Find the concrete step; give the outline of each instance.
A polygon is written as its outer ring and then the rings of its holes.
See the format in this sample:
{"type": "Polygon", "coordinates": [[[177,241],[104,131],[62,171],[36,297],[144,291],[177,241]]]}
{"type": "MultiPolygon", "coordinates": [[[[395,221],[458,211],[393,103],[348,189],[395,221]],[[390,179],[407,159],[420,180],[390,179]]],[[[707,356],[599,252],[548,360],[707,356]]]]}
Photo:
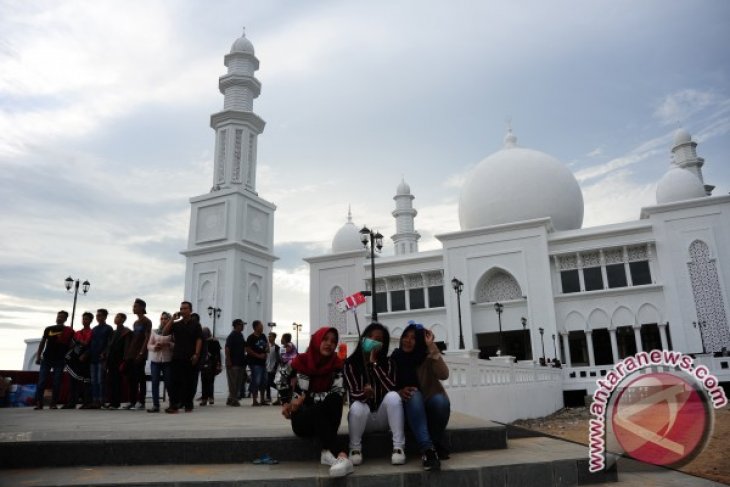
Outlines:
{"type": "Polygon", "coordinates": [[[253,465],[250,461],[239,463],[192,465],[187,464],[14,469],[2,470],[0,477],[0,486],[60,486],[137,487],[186,487],[279,486],[296,487],[300,486],[397,487],[437,486],[512,487],[538,486],[542,487],[583,485],[617,480],[616,470],[594,474],[587,473],[586,448],[570,443],[548,438],[527,438],[510,441],[509,449],[479,450],[453,454],[450,460],[443,461],[441,472],[424,472],[418,455],[409,455],[407,465],[391,466],[388,460],[366,457],[364,464],[356,468],[353,474],[341,479],[333,479],[328,476],[328,467],[319,465],[317,461],[282,461],[277,465],[253,465]]]}
{"type": "MultiPolygon", "coordinates": [[[[34,411],[29,409],[3,410],[0,414],[0,468],[24,468],[78,466],[247,463],[265,453],[282,461],[313,461],[319,459],[319,449],[313,441],[294,436],[289,422],[281,416],[279,408],[270,407],[262,408],[229,408],[217,406],[196,409],[193,413],[165,414],[150,414],[142,411],[70,410],[50,410],[34,411]]],[[[505,426],[453,412],[447,432],[446,443],[454,453],[507,448],[507,434],[505,426]]],[[[362,452],[370,458],[385,458],[390,456],[392,445],[389,433],[365,435],[362,452]]],[[[342,449],[348,448],[347,423],[345,418],[339,430],[339,441],[342,449]]],[[[419,456],[413,437],[407,437],[406,453],[412,457],[419,456]]]]}

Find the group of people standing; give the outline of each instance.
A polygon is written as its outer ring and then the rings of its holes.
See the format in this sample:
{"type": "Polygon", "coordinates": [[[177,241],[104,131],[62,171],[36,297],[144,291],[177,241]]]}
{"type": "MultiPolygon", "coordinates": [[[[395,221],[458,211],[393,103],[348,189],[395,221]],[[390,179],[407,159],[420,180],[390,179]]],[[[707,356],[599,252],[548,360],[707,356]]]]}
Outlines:
{"type": "Polygon", "coordinates": [[[318,438],[321,446],[320,462],[330,466],[330,476],[341,477],[353,472],[355,466],[363,463],[362,437],[366,432],[391,430],[393,446],[390,463],[397,465],[406,463],[404,426],[406,421],[417,441],[425,470],[439,470],[441,461],[450,458],[443,441],[450,414],[450,401],[440,381],[448,378],[449,371],[434,341],[433,333],[419,324],[410,323],[401,336],[398,348],[388,356],[390,336],[386,327],[379,323],[371,323],[364,331],[354,352],[344,361],[336,352],[340,334],[332,327],[322,327],[312,335],[307,351],[296,356],[282,372],[280,389],[283,416],[291,421],[293,431],[297,436],[318,438]],[[349,399],[349,446],[346,451],[337,444],[337,431],[340,425],[346,393],[349,399]]]}
{"type": "Polygon", "coordinates": [[[280,398],[272,403],[271,390],[276,387],[275,378],[280,367],[287,366],[297,354],[297,349],[291,340],[291,334],[283,333],[280,347],[276,342],[277,334],[272,331],[268,333],[268,338],[264,334],[263,323],[256,319],[252,324],[253,331],[248,337],[244,338],[243,331],[246,323],[238,318],[232,322],[233,329],[226,339],[225,346],[225,362],[229,393],[226,406],[240,407],[240,398],[247,396],[252,397],[252,406],[273,405],[281,405],[280,398]],[[248,380],[247,366],[250,372],[249,390],[245,391],[245,385],[248,380]]]}
{"type": "Polygon", "coordinates": [[[167,413],[175,413],[182,409],[191,412],[199,379],[201,383],[201,406],[214,403],[213,386],[215,378],[222,370],[221,347],[208,328],[201,326],[199,314],[193,313],[192,304],[186,301],[181,303],[179,312],[173,314],[162,312],[158,328],[154,328],[147,314],[145,300],[135,299],[132,309],[136,319],[131,328],[125,326],[127,316],[123,313],[116,313],[113,327],[106,322],[109,314],[105,308],[96,311],[97,325],[91,328],[94,317],[89,311],[82,314],[82,329],[77,331],[65,325],[69,315],[65,310],[57,313],[56,324],[45,329],[38,349],[36,361],[40,368],[35,401],[37,410],[44,407],[43,396],[46,382],[52,373],[53,387],[50,409],[58,408],[63,371],[67,371],[71,379],[68,397],[62,409],[75,409],[80,402],[82,409],[131,409],[144,410],[147,394],[146,364],[149,359],[152,388],[152,406],[146,410],[151,413],[160,412],[160,385],[163,381],[170,398],[167,413]],[[124,378],[126,379],[128,404],[122,406],[124,378]]]}

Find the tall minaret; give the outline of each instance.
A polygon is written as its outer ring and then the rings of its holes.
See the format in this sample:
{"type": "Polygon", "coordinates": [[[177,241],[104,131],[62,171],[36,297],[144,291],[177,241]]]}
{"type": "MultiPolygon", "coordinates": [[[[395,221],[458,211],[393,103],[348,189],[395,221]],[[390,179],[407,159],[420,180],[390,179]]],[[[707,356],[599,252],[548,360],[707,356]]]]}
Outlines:
{"type": "Polygon", "coordinates": [[[275,205],[259,197],[256,191],[257,138],[263,131],[265,122],[253,112],[253,100],[260,94],[261,84],[253,75],[259,66],[252,43],[247,39],[245,33],[233,43],[230,53],[223,58],[229,71],[219,78],[219,88],[224,97],[223,110],[211,116],[210,126],[215,130],[214,172],[212,189],[209,193],[191,198],[191,215],[188,246],[182,253],[186,258],[185,299],[191,301],[203,324],[211,328],[215,336],[227,337],[233,319],[240,318],[249,323],[257,319],[267,323],[272,319],[273,262],[277,259],[273,254],[273,238],[275,205]],[[221,310],[214,323],[208,308],[221,310]]]}
{"type": "Polygon", "coordinates": [[[698,144],[692,140],[691,135],[685,130],[681,128],[674,133],[674,144],[671,151],[673,159],[673,164],[677,166],[690,171],[698,178],[703,185],[707,196],[710,196],[714,186],[705,184],[703,179],[702,168],[704,164],[704,159],[697,156],[696,148],[698,144]]]}
{"type": "Polygon", "coordinates": [[[396,196],[393,198],[396,203],[396,208],[392,213],[396,220],[396,234],[391,237],[394,243],[396,255],[403,255],[418,252],[418,241],[421,235],[414,228],[414,219],[417,214],[417,210],[413,209],[412,202],[415,197],[411,194],[409,186],[403,179],[397,189],[396,196]]]}

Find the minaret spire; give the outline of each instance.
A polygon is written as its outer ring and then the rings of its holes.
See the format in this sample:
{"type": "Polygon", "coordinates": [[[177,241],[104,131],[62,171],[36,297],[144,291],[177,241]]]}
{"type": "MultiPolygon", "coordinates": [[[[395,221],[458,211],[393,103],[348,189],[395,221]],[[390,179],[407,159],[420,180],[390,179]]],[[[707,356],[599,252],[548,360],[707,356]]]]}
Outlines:
{"type": "Polygon", "coordinates": [[[392,214],[396,220],[396,234],[391,237],[394,243],[396,255],[403,255],[418,252],[418,241],[421,235],[414,228],[414,219],[417,214],[417,210],[413,209],[412,202],[415,197],[411,194],[409,186],[402,177],[402,182],[398,185],[394,199],[396,203],[396,207],[392,214]]]}
{"type": "Polygon", "coordinates": [[[506,121],[507,125],[507,133],[504,139],[504,148],[512,148],[517,147],[517,137],[513,134],[511,117],[507,117],[506,121]]]}
{"type": "Polygon", "coordinates": [[[234,188],[247,190],[256,194],[257,138],[263,131],[265,122],[253,112],[253,100],[259,96],[262,84],[253,76],[260,64],[255,55],[253,44],[246,38],[244,26],[242,36],[234,42],[229,53],[224,58],[224,63],[228,68],[227,73],[219,78],[219,90],[224,96],[223,110],[211,116],[211,126],[216,132],[214,181],[212,191],[224,188],[234,188]]]}
{"type": "Polygon", "coordinates": [[[700,181],[703,185],[708,196],[710,195],[715,186],[705,184],[702,172],[702,168],[704,164],[704,159],[697,156],[697,142],[693,141],[691,135],[684,128],[680,128],[674,132],[673,141],[673,146],[671,150],[673,159],[672,164],[681,168],[686,169],[693,173],[700,181]]]}

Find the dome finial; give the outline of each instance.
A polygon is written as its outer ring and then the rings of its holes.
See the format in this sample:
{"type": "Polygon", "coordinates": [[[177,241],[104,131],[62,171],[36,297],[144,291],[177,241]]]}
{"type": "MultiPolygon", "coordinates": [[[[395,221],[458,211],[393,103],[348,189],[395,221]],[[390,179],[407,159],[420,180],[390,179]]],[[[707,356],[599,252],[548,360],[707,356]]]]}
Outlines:
{"type": "Polygon", "coordinates": [[[245,37],[246,35],[246,28],[244,25],[242,28],[242,37],[245,37]]]}
{"type": "Polygon", "coordinates": [[[348,223],[352,223],[351,205],[352,204],[348,204],[348,223]]]}
{"type": "Polygon", "coordinates": [[[513,148],[517,146],[517,137],[513,134],[512,127],[512,121],[510,116],[506,117],[507,129],[507,133],[504,139],[504,148],[513,148]]]}

